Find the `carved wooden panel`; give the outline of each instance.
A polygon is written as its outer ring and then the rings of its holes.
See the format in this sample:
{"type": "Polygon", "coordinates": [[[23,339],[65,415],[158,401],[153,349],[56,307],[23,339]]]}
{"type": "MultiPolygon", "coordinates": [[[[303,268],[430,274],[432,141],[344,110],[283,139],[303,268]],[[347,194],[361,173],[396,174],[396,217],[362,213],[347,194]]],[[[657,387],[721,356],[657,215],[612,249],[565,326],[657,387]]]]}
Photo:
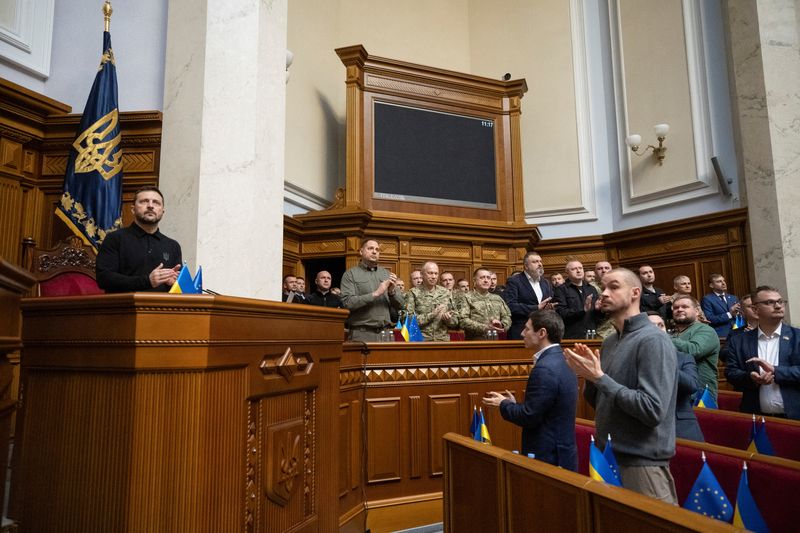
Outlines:
{"type": "Polygon", "coordinates": [[[421,243],[417,243],[411,242],[411,255],[417,257],[426,258],[422,261],[429,260],[437,261],[441,258],[454,258],[469,259],[471,256],[471,246],[462,246],[421,243]]]}
{"type": "Polygon", "coordinates": [[[388,398],[367,399],[368,457],[367,479],[369,483],[374,483],[400,479],[401,474],[400,409],[400,397],[386,397],[388,398]]]}
{"type": "Polygon", "coordinates": [[[417,478],[421,476],[422,472],[422,446],[423,442],[422,427],[422,404],[420,395],[413,395],[408,397],[409,409],[409,465],[410,463],[409,474],[409,478],[417,478]]]}
{"type": "Polygon", "coordinates": [[[478,104],[482,106],[492,107],[500,109],[500,101],[496,98],[488,98],[462,91],[451,90],[433,87],[426,85],[405,81],[401,81],[371,74],[365,75],[365,85],[368,87],[387,89],[400,93],[407,93],[456,102],[465,102],[478,104]]]}
{"type": "Polygon", "coordinates": [[[8,139],[0,139],[0,166],[4,170],[8,171],[21,172],[23,165],[23,152],[21,143],[8,139]]]}
{"type": "Polygon", "coordinates": [[[446,433],[451,432],[461,433],[462,429],[466,423],[461,421],[460,413],[462,413],[461,404],[461,394],[444,394],[442,395],[429,395],[429,450],[429,469],[430,475],[441,475],[444,469],[443,458],[442,436],[446,433]]]}
{"type": "Polygon", "coordinates": [[[13,180],[0,177],[0,229],[0,256],[16,264],[20,264],[21,242],[17,237],[20,233],[21,216],[23,193],[19,183],[13,180]]]}
{"type": "Polygon", "coordinates": [[[362,425],[362,407],[363,403],[360,399],[351,401],[350,418],[350,454],[349,461],[352,466],[350,470],[351,474],[350,483],[350,489],[354,490],[360,487],[363,481],[360,457],[361,458],[364,429],[362,425]]]}
{"type": "Polygon", "coordinates": [[[339,437],[338,448],[339,466],[338,489],[340,498],[346,495],[350,489],[351,471],[354,465],[350,460],[351,456],[350,452],[351,448],[355,443],[351,441],[352,430],[350,426],[351,415],[349,403],[342,403],[339,405],[338,422],[339,437]]]}
{"type": "Polygon", "coordinates": [[[509,258],[509,250],[504,248],[497,248],[484,246],[482,250],[482,256],[484,260],[491,261],[507,261],[509,258]]]}
{"type": "Polygon", "coordinates": [[[302,243],[302,253],[305,255],[332,253],[337,253],[344,254],[345,250],[345,244],[343,239],[330,239],[324,240],[307,241],[302,243]]]}
{"type": "Polygon", "coordinates": [[[721,233],[715,233],[689,238],[684,238],[658,243],[651,243],[646,245],[620,249],[619,258],[623,261],[630,258],[636,258],[672,252],[685,252],[695,250],[703,250],[714,246],[727,244],[727,234],[723,232],[721,233]]]}

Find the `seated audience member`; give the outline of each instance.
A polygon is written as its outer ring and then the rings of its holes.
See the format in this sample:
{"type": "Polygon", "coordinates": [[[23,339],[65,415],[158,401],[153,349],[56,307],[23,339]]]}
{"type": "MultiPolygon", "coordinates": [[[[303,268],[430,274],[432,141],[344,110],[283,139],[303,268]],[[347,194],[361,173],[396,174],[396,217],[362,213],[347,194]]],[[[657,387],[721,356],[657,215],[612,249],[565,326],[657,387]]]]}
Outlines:
{"type": "Polygon", "coordinates": [[[296,277],[297,292],[305,296],[306,294],[306,285],[305,278],[300,276],[296,277]]]}
{"type": "Polygon", "coordinates": [[[564,284],[564,276],[560,273],[555,273],[550,276],[550,280],[552,288],[554,289],[564,284]]]}
{"type": "Polygon", "coordinates": [[[422,285],[423,279],[422,274],[420,270],[413,270],[410,276],[411,282],[411,287],[418,287],[422,285]]]}
{"type": "MultiPolygon", "coordinates": [[[[741,297],[740,304],[741,312],[745,321],[744,327],[732,329],[727,338],[729,339],[736,335],[739,335],[747,331],[753,330],[758,328],[758,316],[755,310],[756,306],[753,303],[753,298],[751,294],[747,294],[741,297]]],[[[727,341],[720,351],[720,361],[726,366],[730,350],[730,343],[727,341]]]]}
{"type": "Polygon", "coordinates": [[[401,309],[404,301],[396,287],[397,275],[378,265],[380,253],[380,245],[376,240],[368,238],[363,241],[359,251],[361,258],[359,264],[347,270],[341,278],[341,297],[344,307],[350,311],[348,322],[350,333],[350,341],[377,342],[381,341],[381,331],[394,326],[391,320],[390,309],[401,309]]]}
{"type": "Polygon", "coordinates": [[[304,304],[307,303],[305,295],[298,291],[297,278],[293,275],[290,274],[283,277],[283,290],[282,301],[289,303],[300,303],[304,304]]]}
{"type": "Polygon", "coordinates": [[[182,255],[180,245],[159,231],[158,225],[165,212],[163,196],[156,187],[148,186],[139,189],[134,195],[131,211],[135,220],[131,225],[107,234],[100,247],[96,261],[96,275],[98,286],[108,293],[144,291],[154,291],[167,292],[176,281],[182,265],[182,255]]]}
{"type": "Polygon", "coordinates": [[[425,341],[450,341],[448,330],[449,326],[455,328],[458,324],[457,313],[451,291],[438,285],[439,275],[438,264],[429,261],[422,266],[423,282],[420,287],[413,287],[406,296],[405,303],[406,312],[410,315],[416,315],[421,332],[425,341]]]}
{"type": "Polygon", "coordinates": [[[319,306],[335,308],[344,308],[340,298],[331,292],[331,283],[332,279],[330,273],[326,271],[321,271],[316,275],[315,282],[316,288],[307,298],[307,303],[319,306]]]}
{"type": "Polygon", "coordinates": [[[571,260],[566,265],[566,273],[568,278],[565,283],[554,290],[554,299],[557,303],[556,310],[562,318],[565,324],[565,339],[584,339],[588,330],[596,330],[598,318],[602,318],[602,314],[597,310],[598,304],[598,292],[591,286],[584,283],[584,272],[582,262],[575,260],[571,260]]]}
{"type": "Polygon", "coordinates": [[[704,296],[701,301],[701,308],[710,324],[715,330],[720,338],[726,338],[730,332],[733,322],[736,316],[741,310],[737,297],[727,293],[727,286],[725,278],[719,274],[711,274],[709,277],[709,286],[712,290],[712,292],[704,296]]]}
{"type": "Polygon", "coordinates": [[[729,354],[725,371],[726,379],[738,390],[744,392],[739,411],[800,420],[800,330],[783,323],[786,303],[777,289],[767,286],[759,286],[753,294],[753,304],[758,315],[758,327],[740,334],[729,337],[729,354]]]}
{"type": "Polygon", "coordinates": [[[534,453],[536,459],[577,472],[577,450],[575,438],[575,420],[578,386],[575,374],[571,371],[566,362],[560,344],[564,327],[561,317],[553,310],[534,310],[527,321],[522,334],[526,349],[533,351],[533,367],[529,376],[523,401],[519,404],[511,392],[502,393],[493,391],[483,398],[483,405],[499,407],[501,415],[505,420],[522,427],[521,451],[523,455],[534,453]]]}
{"type": "Polygon", "coordinates": [[[523,273],[512,277],[508,280],[505,291],[502,296],[510,310],[512,321],[508,334],[509,339],[521,339],[523,330],[532,312],[539,309],[554,308],[550,303],[552,299],[552,290],[548,281],[543,278],[543,270],[541,256],[535,252],[528,252],[523,259],[523,273]]]}
{"type": "Polygon", "coordinates": [[[672,310],[675,332],[672,341],[677,350],[687,353],[694,357],[697,366],[700,385],[699,395],[707,387],[715,402],[717,398],[718,378],[717,368],[720,348],[720,343],[715,331],[710,326],[699,321],[698,317],[700,310],[698,302],[692,296],[680,295],[672,302],[672,310]]]}
{"type": "Polygon", "coordinates": [[[655,274],[653,268],[649,265],[640,265],[638,273],[643,286],[642,295],[640,302],[642,312],[657,311],[663,318],[667,316],[666,309],[666,305],[671,303],[671,299],[669,295],[665,294],[663,290],[654,286],[655,280],[655,274]]]}
{"type": "Polygon", "coordinates": [[[596,275],[594,271],[584,271],[584,283],[588,284],[595,288],[599,295],[600,290],[600,286],[596,281],[596,275]]]}
{"type": "Polygon", "coordinates": [[[441,286],[447,289],[452,291],[455,286],[455,279],[452,273],[448,272],[441,273],[440,280],[441,286]]]}
{"type": "Polygon", "coordinates": [[[457,281],[457,288],[459,291],[466,292],[464,293],[469,292],[470,288],[469,282],[465,279],[461,278],[457,281]]]}
{"type": "Polygon", "coordinates": [[[506,304],[500,296],[493,294],[489,291],[491,284],[491,271],[484,268],[478,268],[474,273],[474,285],[475,289],[465,294],[461,299],[458,320],[459,325],[465,332],[465,339],[470,340],[483,340],[488,332],[504,332],[511,326],[511,314],[506,304]]]}
{"type": "MultiPolygon", "coordinates": [[[[676,420],[676,437],[704,442],[704,436],[694,413],[692,397],[699,389],[699,380],[696,363],[693,357],[687,353],[676,350],[678,375],[677,379],[676,420]]],[[[651,310],[646,312],[651,323],[666,333],[666,325],[658,311],[651,310]]]]}

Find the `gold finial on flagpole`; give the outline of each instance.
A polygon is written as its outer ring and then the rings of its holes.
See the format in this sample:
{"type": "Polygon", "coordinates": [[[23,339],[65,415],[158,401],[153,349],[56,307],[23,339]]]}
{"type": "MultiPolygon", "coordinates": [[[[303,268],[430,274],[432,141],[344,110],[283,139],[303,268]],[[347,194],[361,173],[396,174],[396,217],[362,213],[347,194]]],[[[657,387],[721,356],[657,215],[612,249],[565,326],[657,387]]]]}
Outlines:
{"type": "Polygon", "coordinates": [[[102,9],[104,16],[104,31],[109,32],[110,30],[110,21],[113,10],[110,1],[106,0],[104,4],[102,9]]]}

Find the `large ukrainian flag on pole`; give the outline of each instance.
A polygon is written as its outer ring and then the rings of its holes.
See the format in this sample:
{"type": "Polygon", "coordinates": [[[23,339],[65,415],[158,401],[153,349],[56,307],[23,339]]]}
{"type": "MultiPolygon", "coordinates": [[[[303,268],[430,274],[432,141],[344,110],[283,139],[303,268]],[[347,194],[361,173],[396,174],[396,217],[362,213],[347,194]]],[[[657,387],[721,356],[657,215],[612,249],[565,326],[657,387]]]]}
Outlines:
{"type": "Polygon", "coordinates": [[[82,116],[77,136],[70,150],[64,182],[63,193],[56,213],[72,231],[97,250],[107,234],[121,227],[122,171],[121,129],[119,119],[117,83],[114,56],[111,44],[110,30],[111,4],[107,0],[103,7],[105,30],[103,34],[103,51],[98,71],[82,116]]]}

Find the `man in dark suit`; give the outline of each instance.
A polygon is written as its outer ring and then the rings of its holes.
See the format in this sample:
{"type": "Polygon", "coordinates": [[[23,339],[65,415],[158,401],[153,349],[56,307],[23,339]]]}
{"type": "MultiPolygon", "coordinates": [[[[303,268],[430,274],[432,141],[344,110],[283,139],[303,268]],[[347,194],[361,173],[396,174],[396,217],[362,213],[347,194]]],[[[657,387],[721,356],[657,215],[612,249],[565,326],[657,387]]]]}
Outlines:
{"type": "Polygon", "coordinates": [[[544,272],[541,255],[532,251],[526,254],[523,261],[524,272],[509,278],[502,296],[511,311],[512,323],[508,333],[508,339],[522,339],[522,331],[531,312],[537,309],[552,309],[552,289],[550,284],[543,276],[544,272]]]}
{"type": "Polygon", "coordinates": [[[526,348],[536,351],[533,357],[534,365],[527,383],[524,401],[519,404],[511,392],[500,393],[492,391],[482,400],[485,406],[499,406],[502,418],[522,427],[521,452],[525,455],[533,453],[536,459],[577,472],[577,451],[575,437],[575,414],[577,399],[577,381],[575,375],[566,364],[560,344],[564,329],[563,321],[553,310],[536,310],[530,314],[523,333],[523,338],[526,348]]]}
{"type": "Polygon", "coordinates": [[[582,262],[575,260],[570,260],[566,265],[565,270],[568,278],[563,285],[554,290],[554,300],[557,305],[556,310],[563,320],[565,325],[565,339],[581,339],[586,338],[587,331],[597,329],[597,324],[604,316],[599,310],[598,294],[595,288],[584,282],[584,272],[582,262]]]}
{"type": "Polygon", "coordinates": [[[729,337],[729,352],[725,372],[728,381],[744,394],[739,411],[800,420],[800,330],[783,323],[786,303],[776,288],[760,285],[753,294],[753,304],[758,315],[758,328],[729,337]]]}
{"type": "Polygon", "coordinates": [[[736,315],[741,312],[739,301],[736,296],[727,293],[727,286],[725,278],[719,274],[711,274],[708,279],[712,292],[704,296],[701,301],[701,308],[710,324],[715,330],[720,338],[726,338],[730,332],[734,320],[736,315]]]}

